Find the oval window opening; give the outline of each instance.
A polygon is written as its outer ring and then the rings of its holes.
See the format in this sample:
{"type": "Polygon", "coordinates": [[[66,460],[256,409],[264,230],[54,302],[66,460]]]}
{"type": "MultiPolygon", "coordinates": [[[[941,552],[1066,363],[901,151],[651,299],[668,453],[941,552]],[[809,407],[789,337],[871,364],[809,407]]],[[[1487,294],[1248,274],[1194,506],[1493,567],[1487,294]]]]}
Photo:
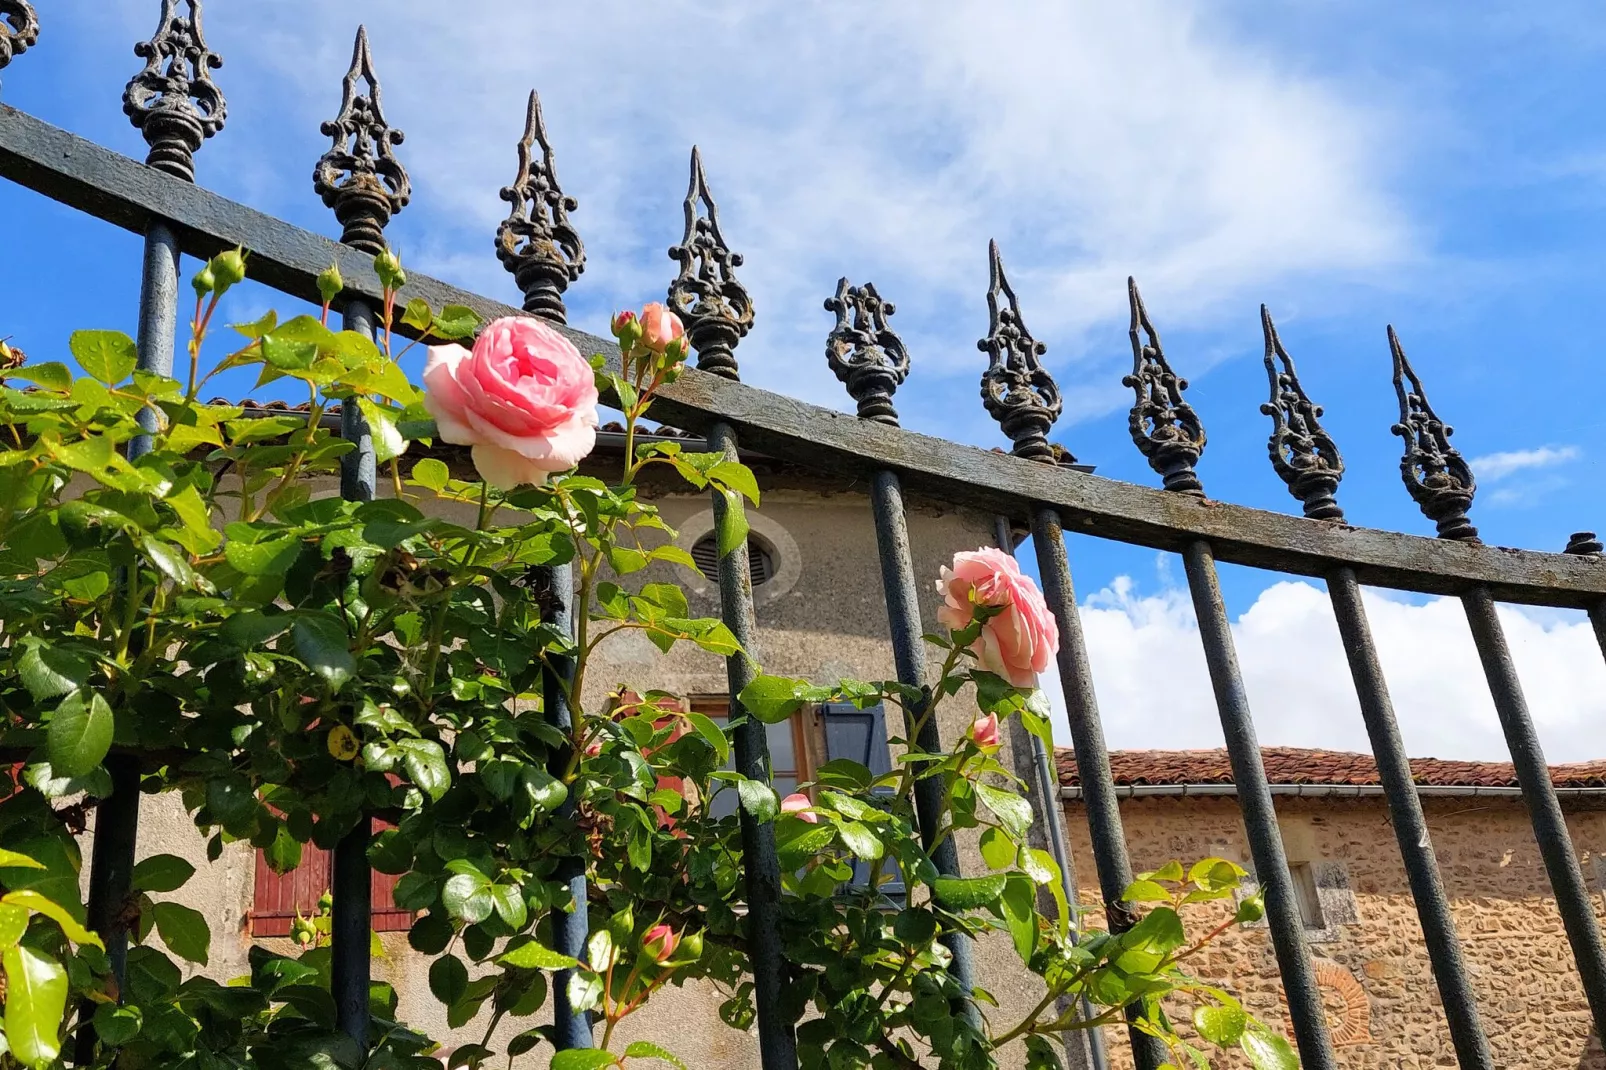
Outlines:
{"type": "MultiPolygon", "coordinates": [[[[775,573],[773,550],[760,538],[750,535],[748,542],[749,570],[751,583],[754,589],[771,580],[775,573]]],[[[718,583],[718,548],[716,535],[710,532],[695,543],[690,552],[699,571],[711,582],[718,583]]]]}

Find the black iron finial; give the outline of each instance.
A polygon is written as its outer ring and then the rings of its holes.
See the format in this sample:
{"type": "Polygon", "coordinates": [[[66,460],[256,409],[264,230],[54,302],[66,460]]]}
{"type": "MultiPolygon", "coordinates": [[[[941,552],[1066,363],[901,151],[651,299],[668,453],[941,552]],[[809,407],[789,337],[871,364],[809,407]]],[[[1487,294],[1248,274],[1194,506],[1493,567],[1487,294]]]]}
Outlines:
{"type": "Polygon", "coordinates": [[[40,26],[35,10],[28,0],[0,0],[0,69],[4,69],[12,59],[37,43],[40,26]]]}
{"type": "Polygon", "coordinates": [[[1163,352],[1159,336],[1150,321],[1134,279],[1128,279],[1131,316],[1129,333],[1134,357],[1133,372],[1122,379],[1123,385],[1135,390],[1136,400],[1129,414],[1129,431],[1135,444],[1162,479],[1166,490],[1203,496],[1202,486],[1194,467],[1206,446],[1206,434],[1194,409],[1181,396],[1188,382],[1175,374],[1163,352]],[[1148,339],[1140,339],[1140,330],[1148,339]]]}
{"type": "Polygon", "coordinates": [[[203,36],[201,0],[162,0],[159,26],[150,40],[135,45],[135,55],[145,60],[145,67],[128,82],[124,95],[123,109],[150,146],[146,164],[186,181],[194,181],[194,155],[205,138],[215,135],[226,121],[226,100],[210,76],[210,70],[222,67],[222,58],[208,49],[203,36]],[[187,16],[178,13],[181,2],[187,7],[187,16]]]}
{"type": "Polygon", "coordinates": [[[895,306],[881,298],[872,282],[860,287],[851,286],[847,278],[841,278],[835,296],[824,301],[825,310],[836,313],[837,321],[826,341],[826,358],[830,367],[857,403],[859,417],[898,427],[898,415],[892,403],[892,395],[907,376],[910,364],[908,353],[901,339],[890,327],[887,320],[895,311],[895,306]]]}
{"type": "Polygon", "coordinates": [[[381,90],[374,68],[365,27],[358,27],[352,63],[343,81],[342,102],[337,118],[321,124],[321,133],[332,138],[332,147],[321,156],[314,168],[314,188],[342,225],[342,243],[376,254],[386,249],[383,231],[390,218],[406,206],[410,198],[410,178],[392,150],[405,139],[402,130],[390,128],[382,111],[381,90]],[[358,79],[367,83],[367,95],[358,92],[358,79]]]}
{"type": "Polygon", "coordinates": [[[1345,469],[1336,444],[1318,422],[1324,410],[1310,400],[1300,382],[1294,364],[1281,343],[1267,306],[1261,305],[1261,318],[1265,343],[1265,366],[1270,387],[1270,401],[1261,405],[1261,412],[1272,417],[1275,425],[1268,443],[1272,466],[1302,505],[1306,518],[1321,520],[1342,520],[1344,513],[1334,498],[1345,469]]]}
{"type": "Polygon", "coordinates": [[[498,259],[513,274],[524,299],[523,310],[555,323],[566,323],[565,289],[585,271],[585,249],[567,214],[577,209],[578,201],[562,192],[555,173],[554,156],[546,131],[538,93],[530,91],[525,129],[518,146],[519,168],[515,182],[499,191],[501,198],[512,205],[509,217],[497,226],[496,241],[498,259]]]}
{"type": "Polygon", "coordinates": [[[1454,431],[1439,418],[1426,398],[1421,382],[1405,355],[1392,325],[1387,330],[1393,361],[1393,382],[1399,402],[1400,419],[1390,430],[1406,442],[1401,462],[1402,480],[1424,514],[1436,523],[1440,538],[1478,542],[1477,530],[1467,518],[1477,488],[1474,476],[1460,452],[1448,442],[1454,431]]]}
{"type": "MultiPolygon", "coordinates": [[[[996,241],[989,242],[988,335],[976,343],[979,350],[989,355],[989,365],[981,377],[981,395],[986,409],[1012,441],[1014,455],[1051,464],[1062,459],[1045,437],[1062,411],[1062,398],[1056,383],[1041,362],[1047,346],[1033,338],[1023,320],[1016,295],[1007,278],[996,241]]],[[[1075,459],[1066,454],[1063,459],[1071,464],[1075,459]]]]}
{"type": "Polygon", "coordinates": [[[667,294],[668,307],[682,320],[690,343],[697,353],[698,368],[734,380],[740,377],[733,349],[754,324],[754,313],[750,296],[734,275],[734,268],[741,266],[744,258],[728,249],[720,229],[717,206],[709,191],[698,148],[692,147],[690,185],[684,202],[685,232],[681,243],[668,249],[668,256],[680,263],[680,269],[667,294]],[[699,212],[699,201],[707,211],[699,212]]]}
{"type": "Polygon", "coordinates": [[[1573,532],[1563,553],[1575,555],[1602,555],[1606,548],[1593,532],[1589,531],[1573,532]]]}

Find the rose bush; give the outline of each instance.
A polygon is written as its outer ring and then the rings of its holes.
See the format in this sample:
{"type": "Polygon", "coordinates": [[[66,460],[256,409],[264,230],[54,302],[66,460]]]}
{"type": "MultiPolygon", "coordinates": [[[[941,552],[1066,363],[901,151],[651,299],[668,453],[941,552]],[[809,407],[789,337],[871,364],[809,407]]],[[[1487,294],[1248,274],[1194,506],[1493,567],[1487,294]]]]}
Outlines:
{"type": "Polygon", "coordinates": [[[760,489],[744,465],[667,440],[637,446],[634,433],[660,387],[680,375],[687,349],[681,324],[659,306],[613,319],[618,355],[584,360],[557,330],[524,318],[479,325],[472,310],[399,299],[405,272],[390,253],[374,263],[386,287],[377,339],[327,327],[343,283],[332,269],[320,278],[322,314],[237,324],[238,343],[203,369],[219,299],[246,271],[239,252],[221,254],[198,275],[185,381],[137,371],[135,343],[117,332],[78,331],[69,344],[76,363],[4,361],[0,412],[0,747],[22,764],[21,783],[1,795],[0,906],[6,1062],[49,1068],[69,1033],[84,1038],[87,1067],[438,1069],[437,1042],[396,1021],[396,993],[375,983],[367,1052],[336,1029],[324,917],[300,919],[298,954],[251,949],[249,975],[223,986],[194,971],[211,957],[207,918],[173,899],[195,871],[173,855],[142,859],[127,902],[114,905],[133,942],[121,986],[84,920],[77,843],[89,806],[112,789],[106,759],[137,762],[143,793],[176,793],[218,861],[226,850],[256,849],[281,873],[297,866],[307,842],[328,849],[375,815],[392,825],[372,839],[369,864],[396,877],[395,904],[416,915],[408,936],[454,1029],[474,1024],[479,1041],[455,1047],[453,1065],[550,1065],[560,1070],[678,1059],[656,1041],[620,1042],[617,1027],[668,985],[704,984],[723,993],[720,1017],[739,1030],[754,1022],[739,820],[723,802],[773,825],[782,864],[786,1004],[806,1067],[995,1067],[999,1048],[1019,1041],[1032,1068],[1057,1065],[1053,1037],[1134,1015],[1187,1061],[1206,1066],[1209,1047],[1242,1047],[1259,1068],[1296,1066],[1289,1048],[1222,991],[1187,976],[1188,956],[1257,909],[1231,904],[1242,870],[1218,859],[1149,873],[1128,894],[1149,910],[1129,933],[1079,932],[1052,858],[1026,842],[1032,815],[998,749],[1012,723],[1049,739],[1045,705],[1033,687],[1058,639],[1034,586],[995,550],[961,554],[944,574],[936,683],[926,692],[874,680],[829,686],[760,674],[739,696],[748,717],[775,722],[820,701],[885,706],[897,760],[887,774],[837,759],[788,799],[729,769],[730,730],[639,681],[588,682],[598,649],[621,633],[641,634],[665,652],[688,642],[715,656],[747,656],[721,621],[693,617],[673,570],[696,567],[638,489],[649,465],[726,499],[719,553],[739,547],[760,489]],[[988,1002],[984,991],[962,991],[948,968],[957,936],[1007,938],[1045,996],[1024,1018],[955,1013],[988,1002]],[[351,448],[322,419],[337,404],[361,411],[390,480],[376,501],[312,498],[311,480],[332,477],[351,448]],[[306,394],[307,412],[262,414],[198,400],[207,381],[229,367],[306,394]],[[554,971],[566,971],[569,1003],[596,1014],[603,1053],[547,1051],[554,971]],[[571,471],[591,447],[602,394],[624,411],[627,446],[616,481],[571,471]],[[553,919],[574,909],[569,874],[585,875],[591,928],[582,962],[551,950],[553,919]],[[968,733],[937,754],[907,742],[962,692],[980,711],[968,733]],[[986,869],[959,878],[938,873],[931,854],[956,835],[975,842],[986,869]],[[573,567],[574,633],[554,628],[550,568],[573,567]],[[945,802],[932,839],[923,840],[912,800],[927,781],[945,802]],[[392,349],[395,328],[430,346],[421,393],[403,369],[412,347],[392,349]],[[437,440],[471,447],[478,479],[415,447],[437,440]],[[1184,936],[1183,911],[1215,912],[1204,938],[1184,936]],[[568,700],[568,722],[548,716],[549,683],[568,700]]]}

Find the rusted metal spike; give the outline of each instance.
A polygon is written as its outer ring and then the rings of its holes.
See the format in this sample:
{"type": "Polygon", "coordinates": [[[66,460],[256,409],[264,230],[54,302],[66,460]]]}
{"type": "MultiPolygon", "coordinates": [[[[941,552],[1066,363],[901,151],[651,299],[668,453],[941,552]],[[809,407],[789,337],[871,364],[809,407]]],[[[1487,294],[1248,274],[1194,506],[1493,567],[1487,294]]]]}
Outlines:
{"type": "Polygon", "coordinates": [[[855,288],[846,277],[839,281],[835,296],[825,301],[824,308],[836,314],[837,321],[826,341],[826,358],[830,367],[857,403],[859,417],[898,426],[898,416],[892,402],[892,395],[907,376],[911,363],[902,339],[889,327],[888,318],[895,313],[895,306],[881,298],[872,282],[855,288]]]}
{"type": "Polygon", "coordinates": [[[546,132],[538,93],[530,91],[525,129],[518,146],[519,168],[514,182],[500,191],[501,198],[512,205],[509,216],[496,229],[497,258],[513,274],[524,299],[523,310],[553,322],[567,322],[563,294],[585,269],[585,249],[578,234],[569,221],[568,213],[577,209],[578,201],[562,192],[555,171],[554,155],[546,132]]]}
{"type": "Polygon", "coordinates": [[[383,113],[381,88],[375,72],[365,27],[358,27],[352,62],[343,82],[341,107],[335,119],[322,123],[321,132],[332,139],[331,148],[319,158],[313,172],[314,189],[343,226],[342,242],[376,254],[385,248],[384,229],[392,217],[406,206],[410,198],[410,179],[393,151],[405,139],[402,130],[390,128],[383,113]],[[358,91],[358,81],[366,83],[366,93],[358,91]]]}
{"type": "Polygon", "coordinates": [[[1165,355],[1158,335],[1150,321],[1134,279],[1128,278],[1131,317],[1129,332],[1134,358],[1133,371],[1121,381],[1135,392],[1135,402],[1129,413],[1129,429],[1133,442],[1162,479],[1166,490],[1203,496],[1202,486],[1194,467],[1206,446],[1206,434],[1196,413],[1182,395],[1188,383],[1174,373],[1165,355]]]}
{"type": "Polygon", "coordinates": [[[1477,530],[1466,516],[1476,493],[1475,477],[1459,451],[1448,442],[1454,430],[1440,419],[1426,398],[1421,382],[1403,351],[1393,326],[1386,329],[1393,359],[1393,382],[1399,403],[1400,419],[1390,430],[1404,440],[1405,447],[1401,462],[1401,475],[1408,491],[1426,516],[1437,524],[1439,538],[1478,542],[1477,530]]]}
{"type": "Polygon", "coordinates": [[[202,6],[200,0],[162,0],[159,25],[150,40],[135,44],[135,55],[145,60],[145,66],[126,85],[122,107],[134,126],[140,130],[149,147],[146,164],[186,181],[194,181],[194,155],[205,139],[216,134],[226,122],[226,100],[209,73],[222,66],[222,58],[208,49],[202,30],[202,6]],[[179,14],[181,2],[187,13],[179,14]]]}
{"type": "Polygon", "coordinates": [[[0,71],[8,66],[14,57],[20,55],[37,43],[41,27],[36,12],[29,0],[0,0],[0,71]]]}
{"type": "Polygon", "coordinates": [[[989,356],[989,365],[981,375],[981,395],[986,409],[1013,443],[1012,453],[1023,458],[1050,463],[1074,463],[1075,458],[1049,444],[1046,436],[1062,411],[1063,401],[1057,384],[1041,362],[1047,346],[1034,338],[1024,323],[1016,294],[1007,278],[996,240],[989,243],[988,335],[976,343],[979,350],[989,356]]]}
{"type": "Polygon", "coordinates": [[[754,311],[749,294],[733,273],[743,263],[742,256],[731,251],[722,235],[718,217],[718,209],[707,184],[699,150],[692,147],[690,185],[684,202],[685,232],[681,243],[668,249],[668,256],[681,264],[678,273],[667,289],[668,307],[681,318],[701,369],[734,380],[740,376],[733,350],[754,324],[754,311]]]}
{"type": "Polygon", "coordinates": [[[1260,306],[1265,348],[1264,360],[1270,388],[1270,401],[1261,405],[1261,411],[1273,418],[1274,426],[1268,445],[1272,466],[1301,504],[1306,517],[1321,520],[1343,520],[1343,512],[1334,498],[1345,468],[1337,447],[1318,420],[1324,409],[1311,401],[1300,382],[1294,364],[1282,344],[1266,305],[1260,306]]]}

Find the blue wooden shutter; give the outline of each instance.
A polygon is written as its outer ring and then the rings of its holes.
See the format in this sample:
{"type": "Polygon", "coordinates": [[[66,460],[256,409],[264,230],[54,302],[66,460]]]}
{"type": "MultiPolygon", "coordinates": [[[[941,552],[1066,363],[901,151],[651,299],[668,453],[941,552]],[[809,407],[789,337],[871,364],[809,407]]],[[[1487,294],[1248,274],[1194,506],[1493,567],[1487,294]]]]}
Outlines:
{"type": "MultiPolygon", "coordinates": [[[[847,703],[826,703],[820,707],[824,720],[827,760],[846,759],[865,765],[876,778],[892,770],[884,705],[879,705],[862,709],[847,703]]],[[[907,891],[894,860],[883,867],[883,873],[894,877],[882,885],[882,892],[900,903],[907,891]]],[[[869,879],[869,863],[857,862],[852,886],[862,887],[869,879]]]]}

